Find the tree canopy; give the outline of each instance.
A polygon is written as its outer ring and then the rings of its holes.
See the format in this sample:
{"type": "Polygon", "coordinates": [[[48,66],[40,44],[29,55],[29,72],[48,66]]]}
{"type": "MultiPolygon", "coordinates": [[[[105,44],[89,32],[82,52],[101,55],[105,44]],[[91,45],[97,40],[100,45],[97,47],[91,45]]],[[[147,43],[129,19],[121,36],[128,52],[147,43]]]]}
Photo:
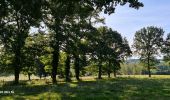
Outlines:
{"type": "MultiPolygon", "coordinates": [[[[11,64],[14,71],[15,79],[15,83],[18,84],[19,80],[19,76],[20,72],[24,69],[24,65],[27,65],[26,69],[30,67],[27,66],[33,66],[33,64],[28,64],[29,63],[33,63],[35,56],[39,56],[43,58],[41,53],[48,53],[44,49],[43,43],[47,43],[46,48],[48,48],[51,61],[47,62],[52,65],[51,71],[51,75],[53,83],[57,82],[56,81],[57,69],[60,62],[60,56],[61,50],[67,54],[66,65],[66,76],[69,75],[71,63],[74,58],[74,63],[76,75],[76,78],[79,79],[79,73],[80,65],[84,66],[82,59],[85,60],[91,53],[92,55],[92,50],[96,50],[90,48],[88,43],[93,44],[91,39],[95,39],[100,45],[103,48],[102,53],[106,56],[99,56],[102,57],[109,56],[103,51],[105,50],[109,51],[110,55],[123,55],[122,51],[116,48],[120,48],[119,46],[115,47],[116,51],[116,54],[113,54],[113,48],[109,47],[114,40],[109,40],[107,42],[101,41],[104,38],[111,37],[112,38],[111,34],[103,37],[102,34],[97,34],[100,33],[93,24],[100,22],[104,22],[104,19],[99,17],[99,13],[103,12],[110,15],[110,14],[114,13],[115,9],[118,5],[122,5],[129,4],[129,7],[137,9],[143,7],[143,3],[142,3],[137,0],[77,0],[17,0],[1,0],[0,3],[0,44],[3,57],[11,63],[2,63],[5,64],[11,64]],[[42,22],[45,24],[50,32],[49,39],[45,39],[43,40],[37,39],[36,43],[31,43],[35,41],[28,39],[40,37],[42,36],[32,36],[28,33],[31,27],[40,27],[42,22]],[[92,33],[100,35],[96,39],[92,37],[92,33]],[[107,45],[102,46],[103,42],[107,45]]],[[[96,49],[97,53],[100,53],[101,48],[96,49]]],[[[122,37],[119,35],[115,34],[115,36],[122,37]]],[[[122,42],[124,40],[117,40],[122,42]]],[[[109,31],[112,33],[117,33],[113,32],[109,31]]]]}
{"type": "Polygon", "coordinates": [[[143,28],[135,33],[134,43],[133,46],[135,50],[135,51],[140,57],[140,59],[146,63],[147,63],[149,77],[151,77],[150,69],[151,63],[151,61],[154,61],[154,59],[156,56],[156,54],[159,54],[163,43],[163,36],[164,32],[162,28],[159,28],[152,26],[144,28],[143,28]]]}

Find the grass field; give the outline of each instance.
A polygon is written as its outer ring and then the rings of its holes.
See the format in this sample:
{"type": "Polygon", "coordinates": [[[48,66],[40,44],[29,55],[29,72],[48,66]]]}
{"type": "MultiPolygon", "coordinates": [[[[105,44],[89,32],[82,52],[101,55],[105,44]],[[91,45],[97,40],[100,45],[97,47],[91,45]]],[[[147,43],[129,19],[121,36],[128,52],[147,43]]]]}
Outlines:
{"type": "Polygon", "coordinates": [[[12,91],[16,92],[12,94],[8,94],[0,93],[0,100],[170,100],[170,76],[154,76],[151,78],[147,78],[147,76],[143,76],[139,75],[140,76],[120,76],[117,78],[110,78],[112,79],[105,78],[101,79],[103,80],[98,80],[93,77],[84,77],[83,76],[82,81],[78,82],[74,81],[67,83],[63,82],[62,80],[53,86],[50,81],[51,80],[45,79],[42,80],[34,79],[31,81],[22,80],[19,85],[10,85],[11,82],[4,82],[4,83],[1,81],[0,91],[12,91]]]}

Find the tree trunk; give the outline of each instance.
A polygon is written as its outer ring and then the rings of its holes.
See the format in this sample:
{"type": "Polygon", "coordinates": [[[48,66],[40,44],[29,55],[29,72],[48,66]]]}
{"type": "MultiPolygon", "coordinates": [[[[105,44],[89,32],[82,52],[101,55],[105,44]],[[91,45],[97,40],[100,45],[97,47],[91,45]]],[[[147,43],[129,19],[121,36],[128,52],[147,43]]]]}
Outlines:
{"type": "Polygon", "coordinates": [[[71,55],[67,54],[67,58],[65,62],[65,75],[67,83],[69,81],[71,81],[70,76],[70,56],[71,55]]]}
{"type": "Polygon", "coordinates": [[[111,68],[110,70],[111,66],[111,61],[109,61],[108,70],[107,68],[108,78],[110,78],[110,76],[111,70],[110,72],[111,68]]]}
{"type": "Polygon", "coordinates": [[[79,76],[80,72],[80,70],[79,66],[80,68],[79,63],[79,57],[77,56],[75,56],[75,60],[74,64],[75,68],[75,75],[77,80],[80,80],[79,76]]]}
{"type": "Polygon", "coordinates": [[[114,77],[116,77],[116,69],[114,69],[114,77]]]}
{"type": "Polygon", "coordinates": [[[52,52],[53,56],[52,61],[52,76],[51,74],[53,84],[57,82],[56,78],[58,65],[59,64],[59,60],[60,48],[60,43],[59,45],[60,41],[60,21],[62,21],[58,19],[56,20],[55,20],[57,24],[56,24],[54,29],[55,33],[54,40],[55,38],[55,43],[51,43],[53,44],[51,45],[54,51],[52,52]]]}
{"type": "Polygon", "coordinates": [[[108,74],[108,78],[111,78],[110,73],[109,71],[108,74]]]}
{"type": "Polygon", "coordinates": [[[99,67],[98,72],[98,79],[102,79],[101,75],[102,73],[102,63],[100,62],[98,66],[99,67]]]}
{"type": "Polygon", "coordinates": [[[14,69],[15,73],[15,79],[14,83],[17,84],[19,83],[19,75],[20,71],[19,70],[19,66],[15,66],[15,71],[14,69]]]}
{"type": "Polygon", "coordinates": [[[28,79],[30,82],[31,78],[31,73],[28,73],[28,79]]]}
{"type": "Polygon", "coordinates": [[[148,56],[148,62],[147,60],[148,66],[148,71],[149,77],[151,77],[150,66],[150,56],[148,56]]]}
{"type": "Polygon", "coordinates": [[[52,82],[54,83],[58,82],[56,80],[57,71],[59,60],[59,45],[57,42],[56,46],[53,47],[57,47],[52,49],[54,49],[53,53],[52,66],[52,82]]]}
{"type": "Polygon", "coordinates": [[[14,71],[15,75],[15,79],[14,84],[18,84],[19,82],[20,66],[21,68],[20,64],[21,66],[21,49],[19,46],[15,52],[14,62],[13,63],[15,67],[14,71]]]}

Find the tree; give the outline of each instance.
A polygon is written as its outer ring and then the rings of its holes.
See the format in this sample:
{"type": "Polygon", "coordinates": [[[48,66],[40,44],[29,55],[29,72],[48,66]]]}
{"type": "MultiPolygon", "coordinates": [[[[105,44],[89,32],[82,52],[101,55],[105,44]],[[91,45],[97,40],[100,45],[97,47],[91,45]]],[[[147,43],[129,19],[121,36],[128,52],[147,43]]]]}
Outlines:
{"type": "Polygon", "coordinates": [[[43,20],[48,27],[55,32],[55,34],[53,38],[55,40],[51,43],[51,47],[54,49],[53,53],[52,70],[52,75],[53,83],[57,82],[56,81],[56,78],[57,70],[59,59],[59,52],[62,41],[62,37],[64,33],[65,35],[65,29],[63,28],[65,24],[63,23],[67,22],[66,17],[74,16],[74,14],[76,14],[80,12],[84,12],[82,13],[84,16],[88,16],[89,11],[97,11],[95,10],[103,11],[104,9],[104,12],[110,14],[114,12],[115,8],[118,4],[123,5],[127,4],[128,2],[130,7],[138,9],[138,8],[143,6],[143,4],[137,0],[133,0],[129,1],[125,0],[119,1],[121,0],[107,0],[109,1],[101,0],[96,0],[92,1],[86,0],[77,0],[79,1],[73,0],[66,1],[64,0],[56,0],[58,1],[53,0],[49,0],[48,2],[47,0],[47,7],[44,8],[43,12],[45,12],[44,15],[45,16],[43,20]],[[83,9],[77,12],[77,11],[80,7],[80,10],[83,6],[85,9],[83,9]]]}
{"type": "Polygon", "coordinates": [[[124,52],[122,54],[123,56],[123,60],[126,61],[128,57],[130,57],[132,53],[131,49],[128,42],[126,38],[123,38],[123,48],[122,48],[124,52]]]}
{"type": "MultiPolygon", "coordinates": [[[[80,80],[79,75],[80,77],[80,72],[83,66],[85,66],[86,60],[86,56],[88,49],[88,44],[87,42],[88,36],[90,33],[91,35],[94,28],[94,26],[93,25],[97,23],[104,23],[104,19],[99,17],[99,11],[95,11],[91,10],[91,8],[84,5],[82,7],[75,11],[78,13],[76,13],[72,16],[72,20],[70,22],[71,26],[70,28],[69,35],[65,36],[70,39],[71,39],[70,44],[70,48],[69,48],[74,59],[74,63],[75,75],[77,80],[80,80]],[[83,14],[86,13],[86,15],[83,14]],[[93,22],[92,20],[93,18],[93,22]]],[[[70,17],[69,19],[71,19],[70,17]]]]}
{"type": "Polygon", "coordinates": [[[103,27],[103,30],[100,32],[104,32],[103,40],[105,40],[105,45],[106,43],[107,49],[106,48],[105,53],[107,50],[107,54],[105,54],[105,58],[107,63],[108,63],[107,70],[108,76],[110,79],[110,74],[113,70],[114,72],[114,73],[119,69],[118,65],[120,58],[119,60],[119,56],[118,51],[119,53],[121,49],[120,48],[121,44],[122,46],[122,38],[120,34],[116,31],[113,31],[111,28],[103,27]]]}
{"type": "Polygon", "coordinates": [[[107,61],[106,60],[105,57],[106,59],[107,54],[110,49],[108,47],[106,42],[105,41],[105,34],[107,34],[107,27],[102,27],[98,28],[98,30],[95,30],[97,31],[93,33],[94,37],[93,35],[93,40],[91,41],[92,43],[90,44],[91,50],[92,59],[96,64],[97,62],[98,70],[98,79],[101,79],[103,62],[107,61]]]}
{"type": "MultiPolygon", "coordinates": [[[[119,41],[114,47],[116,48],[114,48],[116,52],[115,51],[116,56],[114,57],[117,59],[113,59],[113,65],[111,65],[115,67],[113,67],[114,77],[116,77],[116,75],[117,71],[121,69],[121,63],[125,62],[127,58],[127,57],[131,56],[132,52],[130,48],[127,40],[125,39],[127,38],[123,38],[121,42],[121,37],[119,37],[119,41]]],[[[118,37],[115,38],[118,39],[118,37]]]]}
{"type": "Polygon", "coordinates": [[[1,40],[3,41],[4,48],[6,48],[6,50],[12,52],[10,53],[14,54],[13,60],[13,64],[15,76],[15,84],[18,84],[19,80],[19,74],[21,69],[22,61],[22,54],[23,56],[22,50],[24,46],[26,37],[28,36],[28,33],[31,26],[35,26],[38,25],[39,18],[41,17],[41,7],[44,2],[41,0],[28,1],[18,0],[4,0],[0,2],[0,7],[2,7],[6,6],[5,10],[2,8],[2,11],[5,16],[0,17],[1,24],[2,22],[3,24],[3,28],[2,26],[0,30],[3,32],[0,32],[1,36],[1,40]]]}
{"type": "Polygon", "coordinates": [[[96,9],[103,10],[105,14],[109,14],[109,15],[115,12],[115,7],[116,9],[117,5],[121,5],[122,6],[128,3],[129,3],[129,7],[136,8],[134,9],[139,9],[139,7],[143,7],[143,3],[142,3],[137,0],[106,0],[108,1],[104,0],[93,0],[95,1],[87,2],[89,4],[94,4],[96,8],[96,9]]]}
{"type": "Polygon", "coordinates": [[[128,42],[125,38],[123,39],[121,35],[121,34],[116,31],[114,31],[110,28],[104,27],[100,27],[103,28],[101,32],[104,32],[103,39],[107,47],[106,49],[105,47],[105,52],[106,52],[108,53],[104,55],[106,56],[104,57],[107,63],[108,63],[107,65],[107,69],[108,77],[110,77],[110,73],[113,71],[114,73],[115,78],[116,76],[117,69],[118,71],[121,67],[120,68],[120,63],[124,61],[124,58],[129,56],[131,55],[131,51],[129,45],[128,46],[128,42]]]}
{"type": "MultiPolygon", "coordinates": [[[[62,35],[64,35],[66,31],[65,29],[66,29],[64,25],[65,25],[64,22],[68,20],[65,20],[67,16],[68,16],[72,15],[74,7],[75,7],[75,5],[74,3],[78,2],[76,1],[65,1],[59,0],[57,1],[53,0],[49,0],[47,3],[47,8],[46,6],[43,10],[44,15],[43,17],[43,21],[47,26],[48,28],[54,32],[53,36],[51,38],[52,42],[51,40],[50,46],[51,46],[53,50],[52,55],[52,82],[54,83],[58,82],[56,80],[57,70],[59,62],[60,48],[61,45],[64,40],[64,36],[62,35]]],[[[71,57],[66,57],[69,58],[71,57]]],[[[69,61],[68,59],[67,61],[69,61]]],[[[69,65],[68,63],[67,65],[69,65]]]]}
{"type": "MultiPolygon", "coordinates": [[[[165,41],[164,42],[163,49],[162,47],[162,52],[164,55],[164,61],[168,62],[169,60],[170,62],[170,32],[167,36],[165,41]]],[[[170,66],[170,63],[169,64],[170,66]]]]}
{"type": "Polygon", "coordinates": [[[23,68],[21,67],[23,60],[23,48],[25,44],[25,41],[28,35],[29,30],[31,26],[38,26],[40,21],[42,20],[49,28],[51,30],[55,32],[54,36],[51,39],[51,47],[53,48],[52,71],[52,75],[53,83],[57,82],[56,81],[56,78],[57,70],[59,59],[59,55],[61,43],[63,42],[63,34],[65,34],[65,22],[67,22],[66,17],[68,18],[71,16],[75,16],[77,13],[82,15],[86,17],[82,18],[83,19],[84,19],[89,16],[89,12],[95,11],[100,10],[98,11],[103,11],[107,14],[111,14],[115,12],[114,11],[117,5],[124,5],[128,3],[129,3],[129,7],[131,7],[137,9],[143,6],[143,4],[137,0],[128,0],[130,1],[124,0],[92,0],[93,1],[85,0],[68,0],[70,1],[62,0],[1,0],[0,3],[0,36],[3,46],[3,48],[7,48],[5,52],[9,52],[14,56],[12,60],[14,68],[15,78],[16,85],[19,81],[19,76],[20,70],[23,68]],[[78,8],[83,8],[81,10],[77,12],[78,8]],[[42,15],[43,13],[43,17],[42,19],[42,15]]]}
{"type": "Polygon", "coordinates": [[[28,34],[30,35],[26,38],[25,43],[23,50],[23,62],[22,67],[23,65],[22,71],[25,73],[27,73],[29,79],[29,81],[32,74],[37,74],[37,72],[41,73],[42,72],[38,71],[39,69],[44,70],[44,68],[40,68],[41,66],[45,67],[44,66],[40,60],[43,60],[39,58],[44,58],[43,61],[44,64],[45,62],[45,65],[49,65],[52,64],[51,63],[48,58],[48,56],[49,56],[51,52],[51,48],[49,47],[49,43],[50,39],[49,41],[50,34],[46,34],[32,33],[33,34],[28,34]],[[50,64],[48,64],[49,62],[50,64]]]}
{"type": "Polygon", "coordinates": [[[120,65],[121,59],[120,59],[122,54],[124,51],[122,49],[123,43],[121,35],[116,31],[111,31],[113,30],[106,27],[100,27],[99,26],[98,31],[96,35],[93,36],[95,36],[94,40],[96,41],[94,43],[93,41],[91,48],[92,46],[92,51],[93,59],[95,59],[95,60],[98,64],[98,78],[101,79],[102,69],[103,64],[106,63],[107,63],[106,66],[107,64],[107,69],[108,77],[110,77],[110,72],[111,74],[112,70],[115,72],[119,69],[120,65]]]}
{"type": "Polygon", "coordinates": [[[146,63],[147,63],[149,77],[151,77],[150,67],[151,65],[151,61],[154,60],[156,54],[158,54],[160,49],[161,49],[163,40],[163,36],[164,32],[162,28],[158,28],[153,26],[149,26],[151,27],[143,28],[135,33],[134,43],[133,46],[135,50],[135,51],[140,57],[140,59],[146,63]]]}

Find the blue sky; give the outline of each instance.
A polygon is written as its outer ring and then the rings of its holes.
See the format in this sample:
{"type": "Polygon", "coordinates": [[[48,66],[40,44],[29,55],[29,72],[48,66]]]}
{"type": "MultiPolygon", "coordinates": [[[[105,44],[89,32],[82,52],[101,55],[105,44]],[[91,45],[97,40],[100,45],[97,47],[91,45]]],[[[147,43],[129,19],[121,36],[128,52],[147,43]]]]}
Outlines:
{"type": "Polygon", "coordinates": [[[116,30],[122,34],[122,36],[126,37],[131,45],[132,45],[135,32],[144,27],[151,26],[155,26],[163,28],[165,32],[165,37],[167,33],[170,33],[170,0],[138,0],[144,3],[144,7],[139,9],[140,10],[132,9],[134,8],[129,8],[128,5],[122,6],[118,6],[116,9],[115,13],[109,16],[104,14],[101,14],[102,17],[105,17],[106,26],[110,27],[115,30],[116,30]]]}
{"type": "MultiPolygon", "coordinates": [[[[151,26],[155,26],[163,28],[165,32],[164,36],[166,37],[167,33],[170,33],[170,0],[138,0],[144,3],[144,7],[143,7],[138,10],[131,8],[128,7],[128,4],[124,6],[118,6],[116,9],[115,13],[111,15],[101,14],[102,17],[105,17],[105,21],[106,25],[114,30],[116,30],[122,34],[122,36],[127,38],[129,42],[130,45],[132,45],[135,32],[139,30],[144,27],[151,26]]],[[[30,30],[33,32],[38,30],[34,28],[33,28],[30,30]]]]}

